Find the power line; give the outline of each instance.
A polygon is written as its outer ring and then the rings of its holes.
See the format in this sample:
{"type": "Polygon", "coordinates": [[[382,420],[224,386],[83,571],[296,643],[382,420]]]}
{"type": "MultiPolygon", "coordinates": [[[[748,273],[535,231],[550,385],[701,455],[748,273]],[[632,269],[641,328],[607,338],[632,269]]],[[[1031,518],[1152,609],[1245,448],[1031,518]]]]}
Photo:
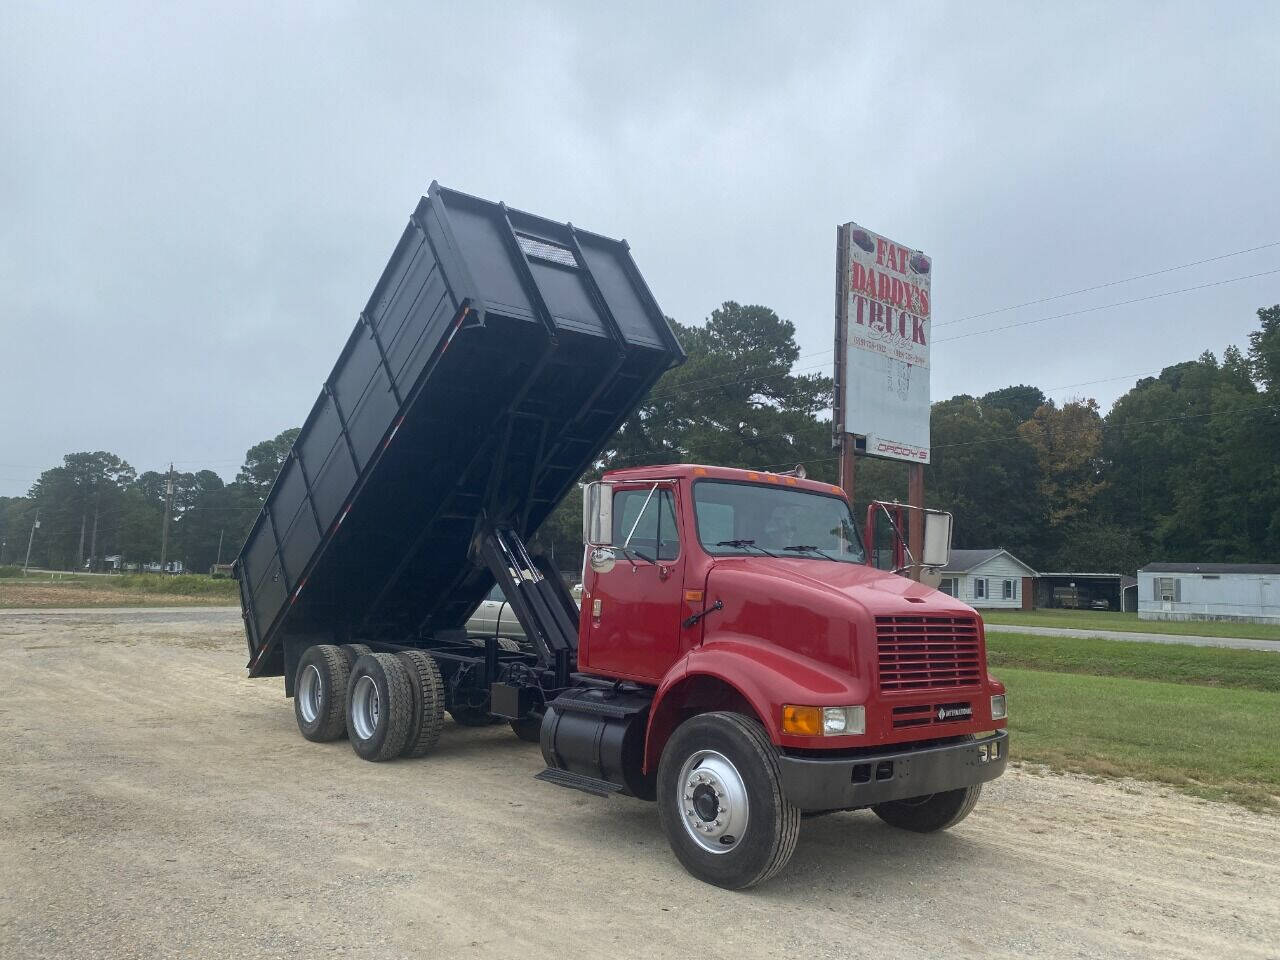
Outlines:
{"type": "Polygon", "coordinates": [[[1133,299],[1090,307],[1026,321],[1022,321],[936,340],[935,344],[950,342],[971,337],[978,336],[1108,309],[1145,302],[1181,294],[1280,273],[1280,267],[1270,270],[1149,295],[1133,299]]]}
{"type": "Polygon", "coordinates": [[[1092,286],[989,310],[934,324],[935,328],[1002,313],[1028,306],[1036,305],[1132,282],[1222,260],[1265,249],[1280,246],[1280,241],[1274,241],[1256,246],[1192,262],[1182,264],[1092,286]]]}
{"type": "MultiPolygon", "coordinates": [[[[1230,410],[1184,415],[1140,421],[1129,421],[1119,424],[1113,425],[1102,422],[1104,433],[1108,428],[1126,430],[1131,427],[1208,418],[1219,416],[1248,414],[1268,410],[1280,410],[1280,404],[1266,404],[1240,410],[1230,410]]],[[[990,443],[1009,442],[1027,439],[1020,434],[1006,437],[989,438],[969,441],[959,441],[952,443],[931,446],[931,450],[990,443]]],[[[786,462],[758,468],[764,470],[787,465],[786,462]]],[[[839,458],[828,458],[811,462],[829,462],[839,458]]]]}
{"type": "MultiPolygon", "coordinates": [[[[1240,410],[1227,410],[1196,414],[1189,414],[1139,421],[1128,421],[1118,424],[1108,424],[1105,420],[1101,421],[1103,430],[1112,429],[1127,429],[1131,427],[1232,415],[1245,415],[1268,410],[1280,410],[1280,404],[1262,404],[1240,410]]],[[[931,450],[949,449],[954,447],[1027,440],[1020,433],[1008,436],[931,445],[931,450]]],[[[613,462],[607,465],[608,470],[623,466],[645,465],[634,461],[663,457],[663,451],[613,462]]],[[[756,467],[760,471],[793,465],[793,460],[756,467]]],[[[840,457],[831,457],[805,460],[809,464],[836,462],[840,457]]],[[[766,439],[772,436],[786,436],[792,432],[786,432],[781,434],[765,435],[753,439],[766,439]]],[[[682,456],[681,452],[673,450],[666,453],[682,456]]],[[[654,464],[671,461],[654,460],[654,464]]]]}
{"type": "MultiPolygon", "coordinates": [[[[712,384],[712,387],[725,386],[755,378],[751,373],[737,380],[728,380],[721,383],[712,383],[725,377],[740,374],[752,368],[746,367],[736,367],[705,378],[683,382],[670,388],[665,392],[649,395],[646,400],[658,400],[676,396],[682,396],[703,391],[687,391],[688,387],[701,384],[712,384]]],[[[759,378],[765,380],[794,375],[799,372],[825,367],[825,363],[795,369],[794,364],[828,353],[834,353],[834,348],[798,357],[792,363],[792,367],[785,372],[765,375],[759,378]]],[[[767,370],[767,366],[759,366],[756,370],[767,370]]]]}
{"type": "Polygon", "coordinates": [[[1127,374],[1053,387],[1045,388],[1041,391],[1046,394],[1060,390],[1081,386],[1085,386],[1132,378],[1138,378],[1158,375],[1163,371],[1161,370],[1127,374]]]}
{"type": "MultiPolygon", "coordinates": [[[[956,336],[933,340],[935,344],[948,342],[1050,321],[1164,298],[1279,273],[1280,267],[1267,271],[1196,285],[1175,290],[1162,292],[1122,301],[1088,307],[1040,318],[1012,323],[992,328],[960,334],[956,336]]],[[[675,385],[662,392],[648,395],[645,402],[656,401],[695,395],[719,388],[755,380],[766,382],[817,370],[824,368],[827,364],[823,363],[799,368],[793,368],[783,372],[759,376],[749,373],[745,376],[740,375],[750,368],[733,368],[712,376],[675,385]],[[698,390],[688,390],[690,386],[702,385],[698,390]],[[740,376],[733,379],[722,379],[736,374],[740,376]]],[[[1034,301],[959,319],[968,319],[1011,310],[1019,307],[1063,298],[1073,294],[1061,294],[1034,301]]],[[[1203,263],[1273,246],[1280,245],[1278,240],[1277,242],[1198,262],[1203,263]]],[[[799,357],[793,363],[834,352],[833,348],[799,357]]],[[[1141,276],[1153,276],[1179,269],[1174,267],[1141,276]]],[[[1127,280],[1104,284],[1092,289],[1098,289],[1126,282],[1127,280]]],[[[943,326],[947,323],[935,323],[934,327],[943,326]]],[[[946,322],[952,324],[960,320],[946,322]]]]}
{"type": "MultiPolygon", "coordinates": [[[[1167,267],[1137,275],[1087,287],[1039,298],[964,316],[951,320],[932,323],[933,329],[988,316],[1007,312],[1025,307],[1054,301],[1170,273],[1251,253],[1280,246],[1279,240],[1207,258],[1167,267]]],[[[737,370],[729,371],[681,384],[682,389],[692,385],[712,382],[737,372],[747,372],[750,368],[744,367],[737,370]]],[[[1174,291],[1113,305],[1117,306],[1140,302],[1144,299],[1150,299],[1203,288],[1204,287],[1191,287],[1184,290],[1174,291]]],[[[834,352],[834,347],[799,356],[794,360],[792,364],[834,352]]],[[[660,399],[676,395],[675,391],[654,395],[648,399],[660,399]]],[[[1260,276],[1266,274],[1255,274],[1250,276],[1219,282],[1224,283],[1260,276]]],[[[947,338],[938,342],[947,342],[956,338],[947,338]]],[[[1106,307],[1097,307],[1090,310],[1103,309],[1106,307]]],[[[731,380],[725,384],[736,382],[731,380]]],[[[1062,314],[1068,316],[1074,314],[1062,314]]]]}

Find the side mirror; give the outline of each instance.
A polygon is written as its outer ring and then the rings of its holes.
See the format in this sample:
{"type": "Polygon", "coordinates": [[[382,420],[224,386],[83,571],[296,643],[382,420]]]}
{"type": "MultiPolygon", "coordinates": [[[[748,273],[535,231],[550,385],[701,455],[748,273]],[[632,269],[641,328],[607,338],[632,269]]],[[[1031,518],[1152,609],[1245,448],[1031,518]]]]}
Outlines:
{"type": "Polygon", "coordinates": [[[584,544],[595,546],[608,546],[612,544],[612,508],[613,490],[611,485],[598,481],[587,484],[584,490],[583,505],[583,538],[584,544]]]}
{"type": "Polygon", "coordinates": [[[922,552],[921,566],[943,568],[949,563],[951,551],[952,529],[953,514],[939,511],[926,511],[924,518],[924,540],[922,552]]]}

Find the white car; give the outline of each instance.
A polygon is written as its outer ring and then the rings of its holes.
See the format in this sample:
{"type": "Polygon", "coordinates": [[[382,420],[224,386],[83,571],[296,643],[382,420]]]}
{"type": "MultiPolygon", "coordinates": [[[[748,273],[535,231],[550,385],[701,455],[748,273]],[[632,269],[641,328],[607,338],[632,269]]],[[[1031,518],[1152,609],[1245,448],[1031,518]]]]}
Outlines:
{"type": "MultiPolygon", "coordinates": [[[[479,604],[466,623],[467,633],[477,635],[522,638],[526,635],[511,606],[507,601],[500,586],[495,584],[483,601],[479,604]]],[[[577,584],[570,591],[576,603],[581,606],[582,584],[577,584]]]]}

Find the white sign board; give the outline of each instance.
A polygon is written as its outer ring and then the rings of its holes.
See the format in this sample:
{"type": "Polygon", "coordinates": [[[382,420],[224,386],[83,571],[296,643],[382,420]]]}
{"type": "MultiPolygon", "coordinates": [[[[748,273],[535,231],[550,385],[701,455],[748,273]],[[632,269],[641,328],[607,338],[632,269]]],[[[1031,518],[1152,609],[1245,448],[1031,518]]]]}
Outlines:
{"type": "Polygon", "coordinates": [[[866,455],[926,463],[930,461],[930,433],[929,345],[931,338],[931,258],[851,222],[840,227],[840,301],[837,319],[837,352],[843,354],[842,407],[837,416],[845,432],[866,438],[866,455]]]}

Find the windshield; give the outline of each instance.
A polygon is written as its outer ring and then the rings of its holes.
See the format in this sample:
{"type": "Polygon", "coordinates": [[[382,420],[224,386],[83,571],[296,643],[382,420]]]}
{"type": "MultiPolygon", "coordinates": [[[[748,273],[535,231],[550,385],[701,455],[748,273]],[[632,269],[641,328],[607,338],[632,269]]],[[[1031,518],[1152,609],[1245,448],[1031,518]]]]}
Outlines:
{"type": "Polygon", "coordinates": [[[709,554],[716,555],[769,553],[784,557],[805,557],[851,563],[863,563],[863,549],[847,503],[840,498],[803,490],[721,481],[702,480],[694,484],[695,511],[699,538],[709,554]]]}

